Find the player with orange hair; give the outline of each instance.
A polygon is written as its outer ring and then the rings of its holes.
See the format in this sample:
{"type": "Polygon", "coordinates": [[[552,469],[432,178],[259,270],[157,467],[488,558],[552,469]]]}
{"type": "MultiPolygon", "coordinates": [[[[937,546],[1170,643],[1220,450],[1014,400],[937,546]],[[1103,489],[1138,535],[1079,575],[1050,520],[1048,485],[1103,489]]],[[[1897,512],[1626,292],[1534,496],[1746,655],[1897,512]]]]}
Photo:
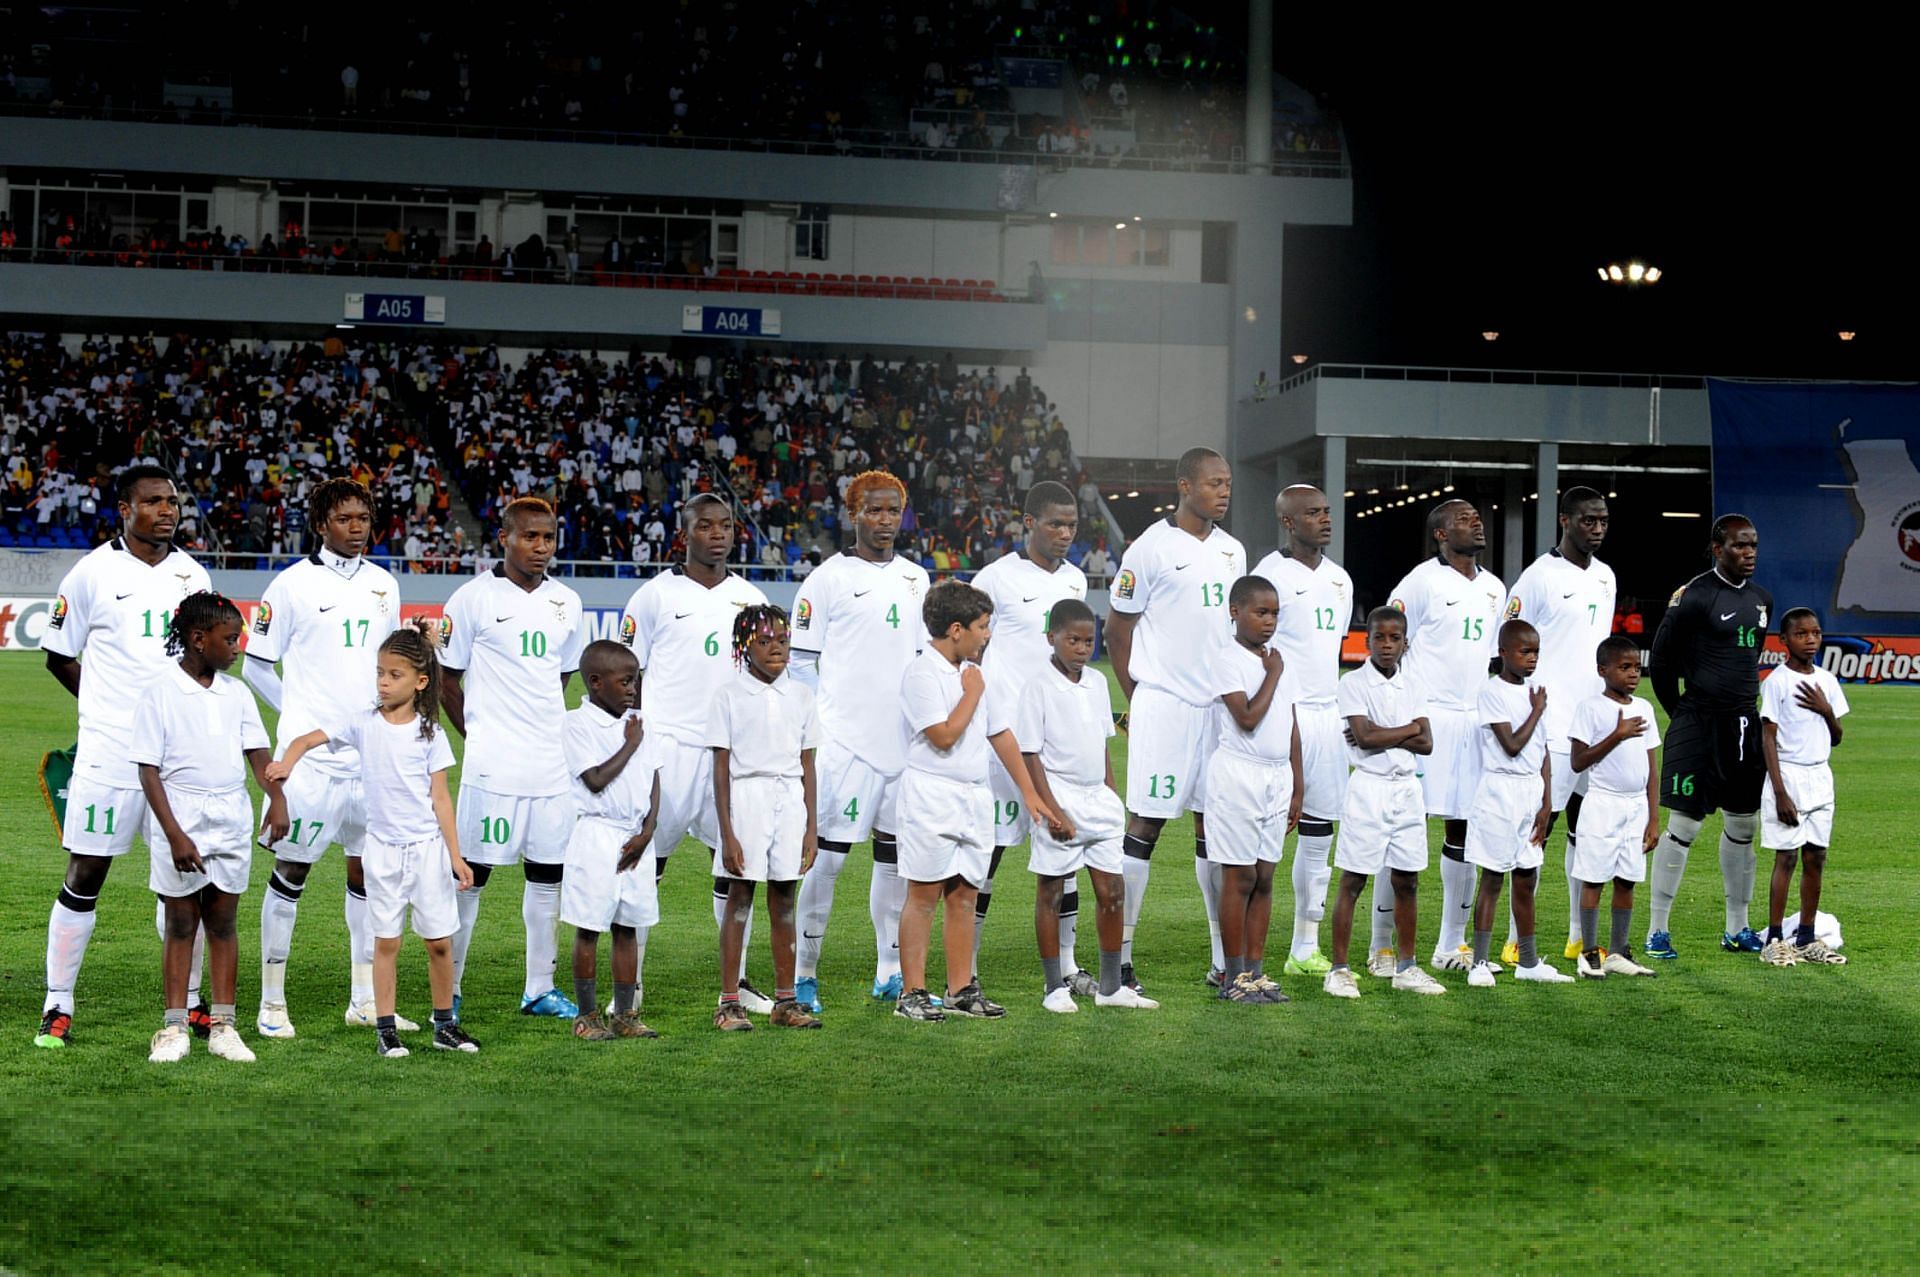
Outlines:
{"type": "Polygon", "coordinates": [[[832,555],[804,580],[797,597],[792,624],[791,676],[816,687],[823,743],[818,755],[819,854],[799,888],[796,997],[804,1008],[819,1014],[818,965],[837,880],[853,844],[871,837],[875,862],[868,897],[877,946],[872,996],[891,1002],[901,993],[898,933],[907,884],[898,871],[895,806],[908,738],[896,698],[890,695],[926,641],[919,610],[930,585],[928,575],[918,564],[893,552],[908,498],[902,481],[879,469],[857,474],[846,491],[847,521],[855,532],[853,549],[832,555]]]}

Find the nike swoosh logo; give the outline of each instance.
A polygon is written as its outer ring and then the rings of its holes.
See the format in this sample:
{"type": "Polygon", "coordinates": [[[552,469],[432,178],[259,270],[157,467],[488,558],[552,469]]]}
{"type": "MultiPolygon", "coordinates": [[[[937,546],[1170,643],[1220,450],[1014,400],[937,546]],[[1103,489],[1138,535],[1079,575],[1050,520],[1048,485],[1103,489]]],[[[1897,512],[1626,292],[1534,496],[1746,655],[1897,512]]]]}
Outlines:
{"type": "Polygon", "coordinates": [[[1458,605],[1461,600],[1450,600],[1446,602],[1446,606],[1450,607],[1458,605]]]}
{"type": "Polygon", "coordinates": [[[693,615],[692,611],[686,612],[676,613],[673,619],[684,619],[689,616],[693,615]]]}
{"type": "Polygon", "coordinates": [[[497,616],[495,619],[495,623],[504,623],[513,619],[510,614],[506,616],[497,616]]]}
{"type": "Polygon", "coordinates": [[[868,590],[854,592],[853,597],[857,598],[862,597],[871,592],[871,588],[868,590]]]}
{"type": "Polygon", "coordinates": [[[133,592],[129,592],[122,594],[116,594],[116,601],[123,601],[128,598],[132,597],[133,592]]]}
{"type": "Polygon", "coordinates": [[[1731,613],[1722,614],[1719,618],[1723,621],[1733,618],[1737,613],[1731,613]]]}
{"type": "Polygon", "coordinates": [[[1569,599],[1574,597],[1574,592],[1568,592],[1563,594],[1563,599],[1569,599]]]}
{"type": "Polygon", "coordinates": [[[1374,912],[1383,914],[1392,913],[1394,910],[1393,906],[1389,906],[1384,908],[1376,908],[1374,912]]]}
{"type": "Polygon", "coordinates": [[[824,933],[810,933],[803,930],[802,933],[803,938],[811,940],[823,939],[824,933]]]}
{"type": "Polygon", "coordinates": [[[1176,571],[1180,571],[1184,570],[1192,564],[1182,564],[1180,565],[1176,565],[1174,569],[1176,571]]]}
{"type": "Polygon", "coordinates": [[[1303,595],[1309,591],[1304,588],[1302,589],[1297,589],[1295,592],[1296,596],[1303,595]]]}
{"type": "Polygon", "coordinates": [[[1028,603],[1037,600],[1040,596],[1023,596],[1022,603],[1028,603]]]}
{"type": "Polygon", "coordinates": [[[324,607],[320,607],[318,610],[321,614],[332,610],[339,605],[329,605],[324,607]]]}

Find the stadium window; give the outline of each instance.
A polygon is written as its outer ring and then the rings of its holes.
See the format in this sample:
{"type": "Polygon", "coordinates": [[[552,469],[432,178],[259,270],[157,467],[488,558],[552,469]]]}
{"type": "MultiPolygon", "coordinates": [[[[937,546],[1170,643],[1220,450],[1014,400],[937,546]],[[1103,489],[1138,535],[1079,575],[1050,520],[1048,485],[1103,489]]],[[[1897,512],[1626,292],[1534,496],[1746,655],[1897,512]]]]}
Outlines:
{"type": "Polygon", "coordinates": [[[468,247],[475,243],[477,238],[477,209],[472,209],[456,210],[454,219],[455,229],[455,247],[468,247]]]}
{"type": "Polygon", "coordinates": [[[1051,262],[1055,265],[1077,265],[1079,261],[1079,251],[1080,229],[1076,223],[1056,223],[1052,230],[1051,262]]]}
{"type": "Polygon", "coordinates": [[[1109,227],[1102,225],[1089,225],[1082,228],[1080,260],[1082,265],[1105,266],[1113,263],[1111,248],[1114,233],[1109,227]]]}
{"type": "Polygon", "coordinates": [[[1170,233],[1164,228],[1150,228],[1141,232],[1141,252],[1139,265],[1152,267],[1163,267],[1169,264],[1170,233]]]}
{"type": "Polygon", "coordinates": [[[795,236],[794,256],[799,259],[822,261],[829,260],[829,206],[818,204],[803,204],[794,222],[795,236]]]}

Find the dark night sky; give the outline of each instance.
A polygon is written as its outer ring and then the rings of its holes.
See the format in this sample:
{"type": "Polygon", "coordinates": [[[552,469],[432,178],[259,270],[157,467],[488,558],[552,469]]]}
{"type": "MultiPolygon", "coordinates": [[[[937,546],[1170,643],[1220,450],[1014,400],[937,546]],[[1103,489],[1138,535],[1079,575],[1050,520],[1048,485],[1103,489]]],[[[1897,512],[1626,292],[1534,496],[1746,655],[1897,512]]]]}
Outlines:
{"type": "Polygon", "coordinates": [[[1583,35],[1507,27],[1396,32],[1393,48],[1426,52],[1416,61],[1344,30],[1317,33],[1283,19],[1275,70],[1324,95],[1345,119],[1355,174],[1355,227],[1289,232],[1286,348],[1321,360],[1797,376],[1913,378],[1910,294],[1920,279],[1913,237],[1911,71],[1873,50],[1893,37],[1860,30],[1844,41],[1796,36],[1775,44],[1724,44],[1648,31],[1624,16],[1613,30],[1583,35]],[[1600,285],[1594,266],[1635,254],[1661,266],[1668,277],[1635,295],[1600,285]],[[1503,333],[1492,347],[1478,336],[1487,327],[1503,333]],[[1850,345],[1834,336],[1841,327],[1861,333],[1850,345]]]}

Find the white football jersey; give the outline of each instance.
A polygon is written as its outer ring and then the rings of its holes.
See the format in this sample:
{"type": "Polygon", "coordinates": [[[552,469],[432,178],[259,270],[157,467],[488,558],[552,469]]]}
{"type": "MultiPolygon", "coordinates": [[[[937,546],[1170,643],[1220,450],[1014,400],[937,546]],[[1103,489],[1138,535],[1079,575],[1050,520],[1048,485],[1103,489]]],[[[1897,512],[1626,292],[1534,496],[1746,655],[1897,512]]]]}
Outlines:
{"type": "Polygon", "coordinates": [[[518,797],[548,797],[568,793],[566,757],[558,739],[567,710],[563,689],[564,677],[578,668],[585,638],[581,599],[573,590],[547,577],[529,592],[510,581],[502,565],[460,587],[447,603],[442,620],[442,660],[449,669],[464,670],[466,743],[461,782],[490,793],[518,797]]]}
{"type": "Polygon", "coordinates": [[[1349,628],[1354,595],[1351,579],[1345,569],[1323,554],[1318,567],[1309,570],[1302,562],[1274,550],[1262,559],[1253,572],[1274,584],[1279,600],[1278,624],[1270,643],[1281,650],[1287,672],[1293,674],[1302,704],[1324,709],[1334,706],[1341,669],[1341,648],[1349,628]]]}
{"type": "Polygon", "coordinates": [[[641,712],[648,731],[660,733],[684,745],[703,746],[713,699],[736,675],[732,651],[733,626],[741,608],[768,602],[763,591],[731,572],[712,589],[700,584],[677,565],[643,584],[628,601],[619,630],[621,641],[633,650],[645,674],[641,689],[641,712]]]}
{"type": "Polygon", "coordinates": [[[1584,570],[1564,558],[1556,548],[1529,564],[1515,584],[1507,605],[1507,617],[1528,620],[1539,633],[1541,650],[1533,681],[1548,688],[1548,707],[1541,723],[1547,730],[1550,749],[1565,750],[1574,709],[1585,699],[1604,693],[1604,682],[1597,673],[1597,645],[1612,633],[1615,603],[1615,579],[1611,568],[1594,557],[1584,570]]]}
{"type": "Polygon", "coordinates": [[[1001,704],[1008,719],[1018,709],[1025,684],[1048,666],[1053,653],[1046,634],[1052,609],[1057,602],[1069,598],[1084,601],[1087,589],[1086,575],[1079,567],[1064,560],[1054,572],[1045,571],[1023,553],[1005,555],[978,573],[971,582],[993,601],[992,637],[980,662],[991,694],[1001,704]]]}
{"type": "MultiPolygon", "coordinates": [[[[375,669],[379,646],[400,624],[400,594],[394,575],[363,557],[349,561],[323,549],[281,571],[265,590],[247,640],[247,658],[282,663],[283,698],[277,730],[277,748],[325,724],[373,706],[377,698],[375,669]]],[[[311,751],[302,762],[335,775],[357,775],[360,760],[352,746],[329,744],[311,751]]]]}
{"type": "Polygon", "coordinates": [[[801,582],[792,619],[792,648],[819,656],[818,708],[823,740],[847,749],[883,775],[897,775],[906,764],[907,729],[896,697],[905,671],[928,641],[922,608],[930,583],[926,570],[901,555],[879,564],[845,552],[831,556],[801,582]]]}
{"type": "Polygon", "coordinates": [[[166,630],[176,606],[187,595],[212,588],[206,570],[180,549],[174,549],[152,567],[129,552],[118,537],[86,554],[64,577],[42,644],[44,651],[81,659],[83,668],[78,701],[78,765],[97,775],[102,783],[118,788],[138,788],[138,768],[127,760],[135,714],[144,688],[176,661],[165,653],[166,630]]]}
{"type": "Polygon", "coordinates": [[[1474,710],[1479,690],[1488,677],[1490,659],[1498,655],[1498,632],[1507,598],[1506,587],[1496,575],[1481,567],[1471,580],[1435,555],[1409,572],[1393,590],[1392,605],[1407,614],[1408,647],[1402,667],[1430,706],[1450,710],[1474,710]]]}
{"type": "Polygon", "coordinates": [[[1136,684],[1155,687],[1199,708],[1212,705],[1211,662],[1215,651],[1233,636],[1226,601],[1234,583],[1246,573],[1246,554],[1240,542],[1216,525],[1203,541],[1186,532],[1170,517],[1152,524],[1127,547],[1108,600],[1112,611],[1140,617],[1133,637],[1128,670],[1136,684]]]}

